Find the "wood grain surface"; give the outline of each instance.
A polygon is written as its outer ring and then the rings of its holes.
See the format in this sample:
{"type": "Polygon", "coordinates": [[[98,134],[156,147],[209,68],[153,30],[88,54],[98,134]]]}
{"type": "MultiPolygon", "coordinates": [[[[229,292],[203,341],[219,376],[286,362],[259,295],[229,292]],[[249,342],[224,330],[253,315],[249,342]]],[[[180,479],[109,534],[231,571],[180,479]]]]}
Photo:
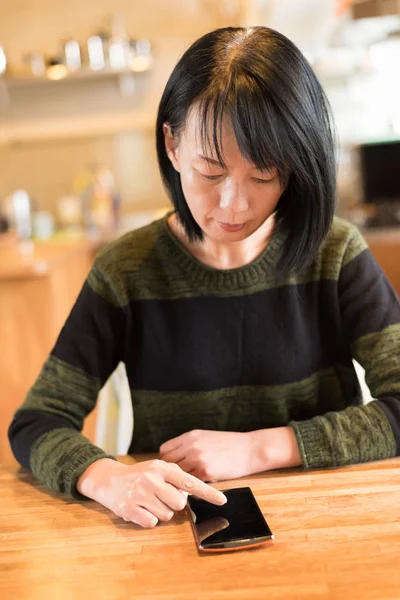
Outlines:
{"type": "MultiPolygon", "coordinates": [[[[202,555],[196,549],[186,508],[169,521],[147,530],[125,522],[95,502],[80,502],[49,492],[24,470],[14,466],[0,466],[0,597],[9,599],[30,600],[53,598],[64,600],[86,598],[108,599],[185,600],[271,599],[400,600],[400,458],[338,469],[305,472],[299,469],[261,474],[214,485],[219,489],[250,485],[276,538],[267,546],[230,553],[202,555]]],[[[129,463],[153,457],[141,455],[134,457],[119,457],[129,463]]]]}

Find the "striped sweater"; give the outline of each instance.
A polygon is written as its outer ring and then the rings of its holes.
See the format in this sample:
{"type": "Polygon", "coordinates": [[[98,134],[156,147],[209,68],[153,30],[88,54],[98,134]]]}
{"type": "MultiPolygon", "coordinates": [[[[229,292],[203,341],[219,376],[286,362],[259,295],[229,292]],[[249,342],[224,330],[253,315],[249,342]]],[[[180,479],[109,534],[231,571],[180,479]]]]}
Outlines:
{"type": "Polygon", "coordinates": [[[250,264],[230,270],[217,270],[195,259],[172,234],[165,217],[122,237],[100,252],[52,351],[23,405],[17,410],[9,429],[9,440],[16,459],[49,488],[83,499],[76,489],[76,480],[93,461],[109,456],[81,435],[83,421],[96,404],[99,391],[120,361],[125,363],[133,403],[134,431],[129,453],[158,451],[160,444],[193,428],[241,432],[289,425],[294,429],[304,468],[323,468],[394,457],[400,454],[400,303],[357,229],[337,217],[313,264],[278,284],[273,272],[284,237],[276,233],[262,253],[250,264]],[[367,383],[375,400],[364,406],[352,358],[365,367],[367,383]]]}

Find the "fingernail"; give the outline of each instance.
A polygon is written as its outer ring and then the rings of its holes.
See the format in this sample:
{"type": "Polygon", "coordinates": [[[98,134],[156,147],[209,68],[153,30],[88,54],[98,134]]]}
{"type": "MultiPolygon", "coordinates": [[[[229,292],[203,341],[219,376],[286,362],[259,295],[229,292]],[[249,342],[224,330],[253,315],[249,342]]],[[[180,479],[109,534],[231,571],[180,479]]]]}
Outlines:
{"type": "Polygon", "coordinates": [[[217,494],[216,498],[219,504],[222,505],[226,503],[227,501],[227,499],[225,495],[221,493],[217,494]]]}

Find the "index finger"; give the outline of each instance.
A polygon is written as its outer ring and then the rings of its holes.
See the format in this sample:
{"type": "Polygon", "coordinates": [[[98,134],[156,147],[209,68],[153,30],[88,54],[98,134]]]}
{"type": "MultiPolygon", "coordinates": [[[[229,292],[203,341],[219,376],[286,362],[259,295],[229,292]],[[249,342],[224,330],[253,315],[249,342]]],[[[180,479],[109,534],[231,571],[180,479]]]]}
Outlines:
{"type": "Polygon", "coordinates": [[[187,492],[216,505],[224,505],[227,501],[226,495],[192,475],[189,474],[182,470],[178,465],[171,463],[167,463],[169,468],[165,477],[165,480],[181,490],[187,491],[187,492]]]}

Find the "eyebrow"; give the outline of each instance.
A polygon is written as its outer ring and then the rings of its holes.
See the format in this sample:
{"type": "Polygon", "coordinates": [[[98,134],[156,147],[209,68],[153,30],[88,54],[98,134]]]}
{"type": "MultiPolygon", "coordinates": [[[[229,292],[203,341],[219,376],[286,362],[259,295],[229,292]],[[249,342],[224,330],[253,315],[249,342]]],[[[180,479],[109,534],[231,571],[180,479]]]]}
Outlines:
{"type": "MultiPolygon", "coordinates": [[[[197,154],[197,158],[199,158],[210,164],[219,166],[220,167],[223,169],[225,169],[225,168],[218,160],[205,156],[201,154],[197,154]]],[[[271,175],[274,175],[274,173],[265,169],[265,171],[271,175]]],[[[257,167],[254,167],[254,169],[257,169],[257,167]]]]}
{"type": "Polygon", "coordinates": [[[199,158],[205,161],[210,164],[219,166],[222,168],[223,168],[221,164],[218,160],[207,157],[201,154],[197,154],[197,158],[199,158]]]}

